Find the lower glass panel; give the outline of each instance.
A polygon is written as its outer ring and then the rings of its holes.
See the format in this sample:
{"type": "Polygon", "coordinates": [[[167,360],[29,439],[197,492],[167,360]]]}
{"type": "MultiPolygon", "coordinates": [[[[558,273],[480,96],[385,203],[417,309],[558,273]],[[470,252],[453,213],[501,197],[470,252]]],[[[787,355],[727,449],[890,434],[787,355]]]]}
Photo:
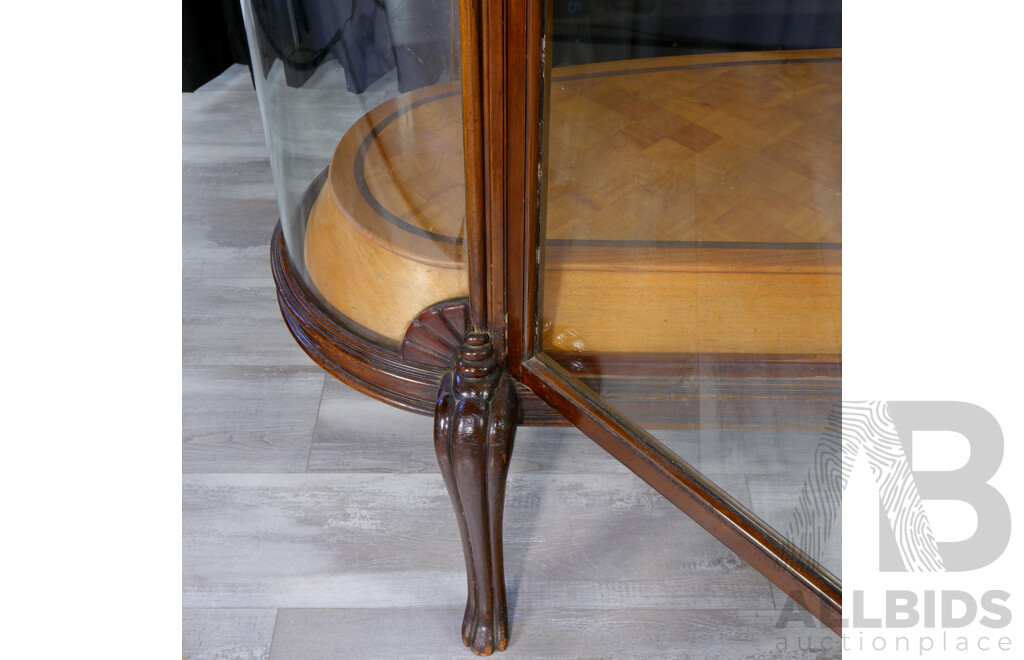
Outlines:
{"type": "Polygon", "coordinates": [[[836,575],[841,572],[838,494],[807,491],[831,476],[840,448],[828,418],[841,393],[841,62],[838,2],[785,3],[641,3],[626,9],[586,2],[553,5],[551,61],[555,62],[546,79],[543,140],[541,348],[581,382],[595,398],[641,424],[683,460],[712,478],[746,485],[732,495],[836,575]],[[833,497],[831,513],[807,523],[807,498],[833,497]]]}

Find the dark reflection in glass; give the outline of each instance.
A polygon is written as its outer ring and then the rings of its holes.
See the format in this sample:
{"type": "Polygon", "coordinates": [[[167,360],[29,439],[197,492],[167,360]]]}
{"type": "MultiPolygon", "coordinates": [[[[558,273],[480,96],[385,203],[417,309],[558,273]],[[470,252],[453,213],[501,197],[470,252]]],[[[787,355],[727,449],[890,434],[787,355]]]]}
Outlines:
{"type": "Polygon", "coordinates": [[[714,52],[831,48],[841,48],[841,0],[555,0],[553,4],[554,21],[551,32],[554,45],[553,64],[557,66],[714,52]]]}

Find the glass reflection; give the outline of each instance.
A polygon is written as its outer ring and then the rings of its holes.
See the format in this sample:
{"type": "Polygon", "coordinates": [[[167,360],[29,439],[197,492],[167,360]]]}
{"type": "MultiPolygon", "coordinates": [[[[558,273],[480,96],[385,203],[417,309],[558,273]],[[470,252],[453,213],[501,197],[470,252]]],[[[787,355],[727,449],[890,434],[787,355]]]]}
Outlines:
{"type": "Polygon", "coordinates": [[[436,301],[467,296],[464,238],[465,228],[458,17],[457,4],[446,0],[410,0],[383,3],[359,0],[246,0],[243,9],[284,234],[290,260],[312,290],[346,327],[392,349],[400,344],[411,319],[436,301]]]}
{"type": "Polygon", "coordinates": [[[552,67],[546,79],[542,227],[542,349],[606,402],[645,426],[681,458],[713,478],[742,475],[745,488],[731,494],[834,572],[840,573],[838,524],[825,536],[796,527],[803,488],[821,477],[822,458],[835,448],[828,415],[841,394],[841,5],[837,2],[554,2],[549,27],[552,67]]]}

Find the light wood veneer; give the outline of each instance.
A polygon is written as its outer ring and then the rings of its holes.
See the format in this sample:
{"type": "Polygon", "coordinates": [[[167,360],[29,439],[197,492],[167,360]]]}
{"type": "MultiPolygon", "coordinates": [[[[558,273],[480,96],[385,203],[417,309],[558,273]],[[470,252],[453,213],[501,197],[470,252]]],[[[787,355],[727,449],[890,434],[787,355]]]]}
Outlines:
{"type": "MultiPolygon", "coordinates": [[[[703,55],[585,65],[554,70],[551,82],[542,302],[546,349],[571,352],[841,354],[841,51],[829,50],[703,55]]],[[[324,298],[350,319],[389,339],[400,342],[411,320],[437,301],[467,296],[461,106],[457,83],[446,83],[404,94],[370,111],[345,134],[334,153],[327,182],[311,211],[305,237],[305,259],[310,278],[324,298]]]]}

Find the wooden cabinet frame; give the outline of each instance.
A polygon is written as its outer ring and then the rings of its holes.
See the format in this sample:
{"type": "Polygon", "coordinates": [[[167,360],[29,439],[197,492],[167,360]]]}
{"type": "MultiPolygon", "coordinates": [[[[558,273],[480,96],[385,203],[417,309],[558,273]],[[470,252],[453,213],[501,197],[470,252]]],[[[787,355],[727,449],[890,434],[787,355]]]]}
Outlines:
{"type": "Polygon", "coordinates": [[[438,456],[459,517],[469,571],[470,605],[481,610],[479,616],[468,609],[463,639],[476,652],[484,655],[507,645],[507,624],[500,621],[504,607],[500,530],[504,477],[516,425],[570,422],[838,634],[841,629],[841,584],[817,563],[628,418],[605,405],[539,347],[538,329],[542,194],[542,112],[549,61],[545,52],[543,3],[538,0],[463,0],[460,6],[469,282],[468,312],[454,304],[431,313],[462,320],[468,337],[454,370],[419,362],[368,339],[366,333],[333,315],[305,283],[289,259],[279,225],[272,244],[272,262],[283,316],[300,345],[331,374],[372,396],[420,414],[436,412],[438,456]],[[457,437],[462,424],[451,406],[474,413],[479,434],[475,450],[457,437]],[[482,452],[492,445],[505,449],[464,464],[461,452],[482,452]],[[480,556],[480,543],[491,547],[480,556]]]}

